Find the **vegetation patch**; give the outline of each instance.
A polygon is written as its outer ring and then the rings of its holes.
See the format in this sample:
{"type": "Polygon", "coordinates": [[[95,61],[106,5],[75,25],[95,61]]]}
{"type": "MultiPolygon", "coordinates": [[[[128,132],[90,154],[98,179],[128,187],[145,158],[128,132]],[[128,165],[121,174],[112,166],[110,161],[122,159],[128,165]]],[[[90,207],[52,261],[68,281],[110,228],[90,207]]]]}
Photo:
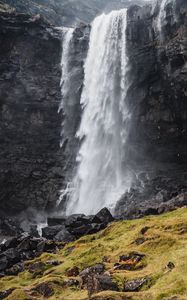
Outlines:
{"type": "MultiPolygon", "coordinates": [[[[167,300],[177,296],[177,300],[183,300],[187,298],[187,208],[183,208],[160,216],[147,217],[139,220],[115,222],[111,224],[103,231],[91,236],[85,236],[78,240],[68,244],[56,254],[49,254],[45,253],[35,259],[25,263],[25,271],[16,276],[6,276],[0,279],[0,292],[12,289],[12,293],[6,298],[9,300],[44,299],[57,300],[61,299],[68,300],[84,300],[88,299],[87,286],[81,286],[81,272],[87,268],[89,273],[89,268],[99,264],[104,266],[103,270],[103,274],[99,275],[99,280],[107,284],[113,282],[118,286],[118,291],[112,291],[106,290],[95,292],[92,294],[90,299],[97,300],[141,300],[151,299],[154,300],[167,300]],[[125,292],[125,283],[127,291],[131,288],[133,281],[137,286],[137,291],[125,292]],[[133,242],[138,238],[144,236],[145,242],[139,245],[133,242]],[[56,265],[49,264],[50,261],[57,262],[56,265]],[[80,270],[76,272],[69,272],[73,270],[80,270]],[[149,228],[143,231],[142,228],[149,228]],[[111,277],[111,282],[107,281],[111,277]],[[127,267],[119,267],[124,265],[127,267]]],[[[94,276],[92,273],[91,280],[97,280],[97,267],[94,276]]]]}

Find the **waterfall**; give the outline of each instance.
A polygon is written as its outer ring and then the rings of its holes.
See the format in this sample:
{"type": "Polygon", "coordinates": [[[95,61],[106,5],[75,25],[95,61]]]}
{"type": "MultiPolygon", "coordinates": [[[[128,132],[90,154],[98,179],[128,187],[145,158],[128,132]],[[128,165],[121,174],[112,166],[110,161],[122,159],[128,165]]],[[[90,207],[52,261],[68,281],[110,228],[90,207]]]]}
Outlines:
{"type": "MultiPolygon", "coordinates": [[[[61,88],[62,100],[59,107],[59,113],[62,109],[63,110],[63,114],[66,115],[68,114],[69,107],[71,104],[69,100],[69,93],[71,85],[70,66],[69,56],[70,48],[74,30],[73,28],[62,28],[63,39],[62,44],[62,48],[61,67],[62,72],[61,79],[61,88]]],[[[63,130],[65,130],[65,124],[63,124],[62,129],[62,137],[63,135],[63,130]]],[[[63,144],[63,139],[61,142],[61,147],[63,144]]]]}
{"type": "Polygon", "coordinates": [[[126,98],[128,86],[127,69],[128,71],[128,60],[126,48],[126,39],[127,11],[124,9],[99,16],[93,21],[91,32],[89,49],[85,65],[85,73],[84,86],[81,98],[81,103],[83,111],[81,123],[77,135],[81,143],[80,149],[77,155],[77,167],[70,191],[69,198],[67,202],[67,214],[78,213],[84,213],[91,214],[106,206],[112,209],[119,198],[130,186],[130,176],[125,165],[125,149],[127,138],[130,115],[126,103],[126,98]]]}
{"type": "Polygon", "coordinates": [[[157,28],[160,34],[162,31],[162,29],[163,23],[166,17],[166,13],[165,9],[166,3],[169,1],[167,0],[162,0],[160,6],[158,17],[157,22],[157,28]]]}
{"type": "Polygon", "coordinates": [[[174,8],[175,4],[175,0],[161,0],[160,5],[159,13],[157,19],[157,29],[159,33],[161,41],[162,40],[163,40],[162,30],[164,23],[166,19],[166,11],[165,9],[167,4],[171,2],[172,2],[173,8],[173,12],[174,20],[176,23],[176,18],[174,8]]]}

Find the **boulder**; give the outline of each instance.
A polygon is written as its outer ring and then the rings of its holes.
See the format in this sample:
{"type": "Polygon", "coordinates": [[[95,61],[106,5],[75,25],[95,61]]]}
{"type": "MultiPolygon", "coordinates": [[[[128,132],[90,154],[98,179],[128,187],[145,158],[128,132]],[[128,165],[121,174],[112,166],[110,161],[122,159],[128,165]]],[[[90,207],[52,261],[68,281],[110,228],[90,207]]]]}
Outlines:
{"type": "Polygon", "coordinates": [[[114,219],[110,212],[107,208],[104,208],[100,210],[96,215],[96,216],[100,221],[102,223],[106,223],[104,224],[108,223],[107,224],[113,221],[114,221],[114,219]]]}
{"type": "Polygon", "coordinates": [[[8,264],[15,264],[19,262],[21,257],[20,258],[20,254],[18,250],[13,248],[11,248],[9,249],[4,252],[3,253],[2,255],[4,258],[5,256],[8,262],[8,264]]]}
{"type": "Polygon", "coordinates": [[[24,271],[24,265],[23,263],[19,263],[15,265],[14,265],[10,268],[5,270],[5,274],[11,276],[17,276],[19,273],[24,271]]]}
{"type": "Polygon", "coordinates": [[[109,290],[114,291],[119,291],[119,288],[117,284],[113,281],[111,276],[107,275],[103,274],[105,275],[96,275],[96,277],[95,277],[98,283],[98,290],[101,291],[109,290]]]}
{"type": "Polygon", "coordinates": [[[71,279],[73,278],[69,279],[65,279],[64,282],[65,286],[68,287],[79,286],[79,281],[75,279],[71,279]]]}
{"type": "Polygon", "coordinates": [[[125,292],[137,292],[147,283],[148,279],[146,278],[139,278],[141,279],[137,279],[128,281],[125,282],[124,289],[125,292]]]}
{"type": "Polygon", "coordinates": [[[78,276],[80,272],[79,273],[79,269],[76,265],[75,267],[73,267],[68,270],[67,269],[66,275],[69,277],[74,277],[78,276]]]}
{"type": "Polygon", "coordinates": [[[31,273],[40,272],[45,268],[45,264],[42,262],[35,262],[37,263],[33,263],[28,266],[28,271],[31,273]]]}
{"type": "Polygon", "coordinates": [[[59,232],[55,235],[54,240],[58,242],[68,243],[74,241],[75,239],[75,237],[65,228],[59,232]]]}
{"type": "Polygon", "coordinates": [[[57,226],[53,226],[49,227],[49,226],[42,229],[42,236],[45,238],[50,239],[52,240],[59,232],[64,230],[66,228],[62,225],[55,225],[57,226]]]}
{"type": "Polygon", "coordinates": [[[80,225],[85,225],[89,223],[89,221],[85,215],[83,214],[75,214],[73,215],[72,215],[68,217],[67,218],[65,222],[65,226],[69,228],[69,227],[72,228],[76,228],[82,226],[80,225]]]}
{"type": "Polygon", "coordinates": [[[47,262],[46,260],[46,265],[52,266],[56,266],[60,265],[60,262],[56,260],[48,260],[47,262]]]}
{"type": "Polygon", "coordinates": [[[4,271],[7,267],[9,263],[8,264],[8,260],[6,256],[1,256],[0,259],[0,272],[4,271]]]}
{"type": "Polygon", "coordinates": [[[0,292],[0,300],[2,300],[8,297],[14,290],[14,288],[13,288],[3,291],[0,292]]]}
{"type": "Polygon", "coordinates": [[[10,248],[16,248],[19,242],[17,238],[15,237],[11,238],[8,238],[5,243],[4,243],[2,248],[5,250],[9,249],[10,248]]]}
{"type": "Polygon", "coordinates": [[[38,285],[34,288],[33,287],[32,291],[35,291],[45,298],[48,298],[54,295],[54,291],[52,286],[49,284],[51,283],[45,282],[43,283],[42,283],[38,285]]]}
{"type": "Polygon", "coordinates": [[[55,253],[57,249],[57,247],[56,243],[52,241],[42,240],[38,243],[37,248],[38,254],[40,254],[44,252],[55,253]]]}
{"type": "Polygon", "coordinates": [[[51,217],[47,219],[48,226],[54,226],[63,225],[65,223],[66,219],[67,218],[55,217],[51,217]]]}
{"type": "Polygon", "coordinates": [[[91,267],[89,267],[85,269],[80,272],[81,282],[81,286],[83,287],[87,284],[88,278],[88,276],[96,275],[100,275],[104,273],[105,269],[105,265],[102,263],[98,263],[100,264],[97,264],[91,267]]]}

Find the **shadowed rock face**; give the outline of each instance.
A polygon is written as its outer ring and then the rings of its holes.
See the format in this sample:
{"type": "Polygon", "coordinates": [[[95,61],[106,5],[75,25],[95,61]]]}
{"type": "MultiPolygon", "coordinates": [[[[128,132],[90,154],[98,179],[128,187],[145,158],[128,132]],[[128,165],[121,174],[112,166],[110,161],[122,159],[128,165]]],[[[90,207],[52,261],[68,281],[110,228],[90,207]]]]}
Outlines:
{"type": "Polygon", "coordinates": [[[0,194],[1,212],[3,209],[6,213],[15,214],[31,206],[40,210],[44,210],[50,207],[57,195],[63,175],[61,170],[62,164],[62,156],[59,147],[59,141],[61,122],[61,116],[57,114],[59,103],[61,99],[60,86],[60,82],[61,72],[60,68],[61,48],[61,37],[59,33],[45,23],[40,19],[32,19],[26,15],[17,15],[4,13],[0,15],[0,41],[1,45],[0,54],[0,68],[1,72],[0,85],[0,183],[1,189],[0,194]]]}
{"type": "Polygon", "coordinates": [[[157,164],[158,169],[162,169],[176,165],[180,168],[187,159],[186,154],[187,139],[186,130],[187,122],[186,113],[187,109],[186,102],[187,98],[186,89],[187,76],[186,71],[187,51],[186,53],[187,41],[187,28],[184,19],[184,15],[187,9],[177,9],[177,22],[173,23],[172,18],[167,19],[167,22],[163,28],[164,42],[160,42],[158,34],[154,25],[157,16],[152,15],[149,7],[145,8],[136,7],[129,8],[128,43],[129,55],[131,71],[130,72],[131,87],[129,90],[129,104],[133,114],[132,118],[133,122],[131,129],[130,139],[131,149],[134,152],[132,156],[144,170],[146,164],[150,169],[155,169],[157,164]]]}
{"type": "MultiPolygon", "coordinates": [[[[132,113],[132,121],[128,146],[129,165],[136,172],[136,177],[141,184],[128,194],[124,195],[117,205],[116,213],[125,217],[129,217],[140,216],[142,208],[150,208],[158,204],[155,200],[158,193],[164,190],[167,194],[172,191],[178,191],[177,194],[187,189],[187,175],[186,171],[187,157],[187,48],[187,25],[186,21],[187,9],[187,3],[183,0],[178,0],[175,10],[170,3],[166,7],[166,19],[162,31],[162,42],[156,28],[157,13],[158,15],[157,7],[152,14],[151,8],[147,7],[141,8],[137,6],[131,7],[128,12],[128,47],[130,66],[129,72],[131,85],[129,91],[129,106],[132,113]],[[149,193],[147,188],[149,185],[149,193]]],[[[159,203],[170,200],[172,196],[168,199],[159,201],[159,203]]],[[[154,208],[150,213],[154,215],[154,208]]],[[[159,213],[156,208],[155,213],[159,213]]]]}
{"type": "MultiPolygon", "coordinates": [[[[61,58],[62,31],[55,29],[38,16],[33,17],[28,15],[11,12],[0,12],[0,42],[2,46],[0,50],[0,68],[1,72],[0,85],[0,182],[1,189],[0,194],[0,205],[2,214],[14,215],[28,208],[36,209],[40,212],[45,211],[52,211],[59,196],[59,191],[63,186],[65,171],[71,168],[72,158],[70,151],[70,144],[65,148],[60,148],[61,132],[61,126],[63,118],[63,112],[58,114],[58,110],[61,100],[60,82],[61,78],[61,68],[60,64],[61,58]]],[[[81,89],[83,78],[83,62],[87,49],[89,36],[84,38],[86,27],[82,27],[75,30],[71,47],[72,85],[71,96],[75,98],[74,117],[70,123],[74,131],[79,122],[80,116],[80,94],[77,90],[77,85],[81,89]]],[[[74,134],[68,137],[73,138],[74,134]]]]}

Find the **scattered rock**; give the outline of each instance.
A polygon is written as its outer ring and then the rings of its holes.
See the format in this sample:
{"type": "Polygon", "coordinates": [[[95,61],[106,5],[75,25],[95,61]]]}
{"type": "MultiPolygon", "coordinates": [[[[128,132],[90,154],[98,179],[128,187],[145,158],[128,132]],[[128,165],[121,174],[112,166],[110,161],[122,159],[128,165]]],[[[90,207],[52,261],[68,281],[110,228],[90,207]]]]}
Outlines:
{"type": "Polygon", "coordinates": [[[108,256],[104,256],[102,260],[104,264],[105,263],[109,263],[110,262],[110,258],[108,256]]]}
{"type": "Polygon", "coordinates": [[[0,272],[4,271],[7,267],[8,265],[8,261],[6,257],[7,256],[3,256],[1,257],[0,258],[0,272]]]}
{"type": "Polygon", "coordinates": [[[119,289],[118,285],[114,282],[112,281],[112,277],[108,275],[104,274],[102,275],[96,275],[96,277],[95,277],[98,282],[98,290],[101,291],[108,290],[115,291],[119,291],[119,289]]]}
{"type": "Polygon", "coordinates": [[[123,255],[119,257],[119,262],[125,262],[123,261],[127,262],[132,263],[137,263],[141,261],[144,256],[145,258],[145,255],[137,252],[133,252],[131,253],[127,254],[129,255],[123,255]]]}
{"type": "Polygon", "coordinates": [[[70,268],[72,269],[67,270],[66,275],[69,277],[75,277],[79,275],[79,268],[75,266],[76,267],[70,268]]]}
{"type": "Polygon", "coordinates": [[[50,260],[46,261],[46,264],[50,266],[56,266],[60,265],[60,262],[56,260],[50,260]]]}
{"type": "Polygon", "coordinates": [[[145,255],[139,253],[133,252],[127,255],[124,255],[120,256],[119,261],[120,263],[116,263],[114,266],[114,270],[126,270],[131,271],[138,270],[143,268],[143,265],[138,265],[139,261],[140,263],[142,259],[145,255]],[[119,264],[122,262],[126,262],[123,264],[119,264]]]}
{"type": "Polygon", "coordinates": [[[126,282],[125,281],[124,291],[127,292],[138,292],[147,282],[147,278],[142,278],[140,279],[131,280],[126,282]]]}
{"type": "Polygon", "coordinates": [[[0,293],[0,300],[2,300],[8,297],[14,290],[14,288],[12,288],[5,291],[1,292],[0,293]]]}
{"type": "Polygon", "coordinates": [[[100,275],[104,273],[105,269],[105,265],[101,263],[99,264],[97,264],[91,267],[87,268],[80,272],[80,274],[79,274],[81,278],[81,287],[84,287],[86,285],[88,277],[88,275],[100,275]]]}
{"type": "Polygon", "coordinates": [[[38,253],[48,252],[49,253],[55,253],[57,249],[57,245],[54,241],[42,240],[38,243],[37,248],[38,253]]]}
{"type": "Polygon", "coordinates": [[[5,270],[5,274],[11,276],[15,276],[24,271],[24,265],[23,263],[19,263],[15,265],[10,268],[5,270]]]}
{"type": "Polygon", "coordinates": [[[103,208],[103,209],[99,211],[96,215],[96,216],[101,222],[102,223],[107,223],[107,224],[113,221],[114,221],[114,219],[110,212],[107,208],[103,208]]]}
{"type": "Polygon", "coordinates": [[[145,227],[143,227],[140,232],[142,235],[143,235],[151,228],[147,226],[145,227]]]}
{"type": "Polygon", "coordinates": [[[68,230],[64,228],[64,229],[59,232],[55,235],[54,240],[60,242],[67,243],[71,242],[75,240],[75,238],[68,230]]]}
{"type": "Polygon", "coordinates": [[[91,296],[96,293],[103,291],[119,291],[119,289],[116,283],[113,282],[111,276],[107,275],[97,275],[93,273],[87,276],[86,287],[88,291],[88,296],[90,300],[91,298],[91,296]]]}
{"type": "Polygon", "coordinates": [[[42,271],[45,267],[45,264],[42,262],[35,262],[37,263],[30,264],[28,267],[29,272],[32,273],[38,272],[42,271]]]}
{"type": "Polygon", "coordinates": [[[48,226],[53,226],[64,225],[64,224],[66,220],[66,218],[56,217],[51,217],[47,219],[48,226]]]}
{"type": "Polygon", "coordinates": [[[167,265],[167,267],[171,270],[175,268],[175,264],[173,262],[169,262],[167,265]]]}
{"type": "Polygon", "coordinates": [[[68,255],[72,253],[72,252],[75,248],[75,246],[71,246],[73,247],[68,247],[66,250],[66,252],[68,255]]]}
{"type": "Polygon", "coordinates": [[[42,235],[44,238],[51,239],[51,240],[60,232],[64,230],[65,230],[65,226],[61,225],[56,225],[58,226],[47,227],[43,228],[42,231],[42,235]]]}
{"type": "Polygon", "coordinates": [[[48,298],[54,295],[54,291],[51,285],[49,284],[51,283],[45,282],[43,283],[42,283],[36,286],[33,290],[33,291],[37,291],[38,293],[46,298],[48,298]]]}
{"type": "Polygon", "coordinates": [[[144,243],[145,243],[146,239],[145,241],[145,238],[141,237],[142,238],[137,238],[135,241],[136,245],[138,246],[144,243]]]}
{"type": "Polygon", "coordinates": [[[80,284],[78,280],[74,279],[66,279],[64,282],[64,283],[66,287],[79,286],[79,284],[80,284]]]}

